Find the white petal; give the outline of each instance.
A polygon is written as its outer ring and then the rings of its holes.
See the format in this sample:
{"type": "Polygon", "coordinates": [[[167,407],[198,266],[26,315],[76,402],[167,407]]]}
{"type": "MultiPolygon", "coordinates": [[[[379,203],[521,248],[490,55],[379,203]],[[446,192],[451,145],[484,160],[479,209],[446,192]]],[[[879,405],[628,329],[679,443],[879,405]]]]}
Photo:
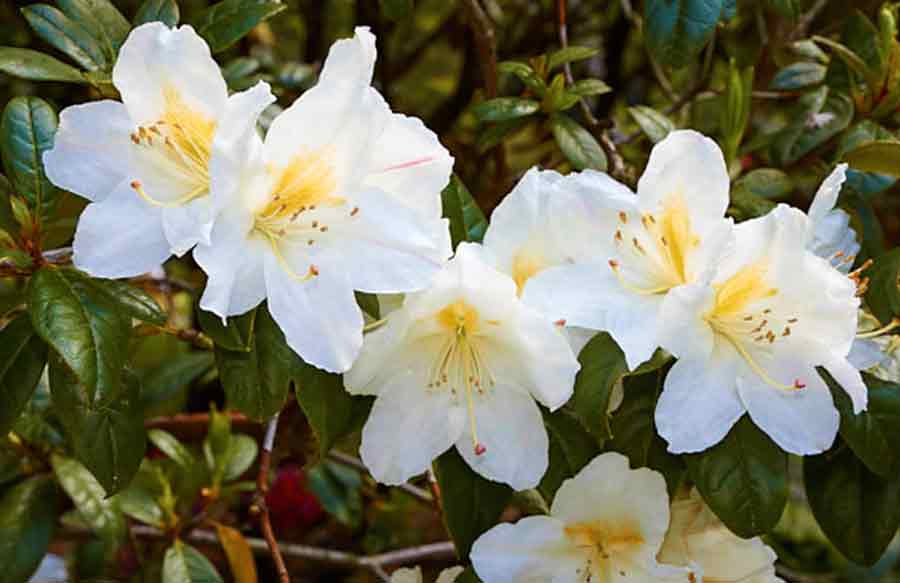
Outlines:
{"type": "Polygon", "coordinates": [[[137,196],[126,181],[103,201],[90,204],[80,215],[73,244],[73,263],[80,269],[96,277],[118,278],[138,276],[158,268],[170,255],[170,248],[162,230],[160,209],[150,206],[137,196]]]}
{"type": "Polygon", "coordinates": [[[609,299],[610,306],[607,316],[606,328],[625,354],[626,360],[629,370],[633,370],[651,358],[659,345],[658,337],[659,313],[662,298],[655,296],[642,296],[621,291],[610,294],[609,299]]]}
{"type": "Polygon", "coordinates": [[[130,135],[134,127],[124,106],[119,102],[104,100],[67,107],[61,113],[53,147],[44,153],[43,158],[46,173],[51,182],[57,186],[93,201],[102,200],[128,177],[129,165],[130,135]]]}
{"type": "Polygon", "coordinates": [[[738,395],[735,378],[735,362],[696,361],[679,359],[666,376],[663,390],[655,412],[655,422],[658,433],[669,443],[668,450],[674,453],[690,453],[702,451],[721,441],[745,412],[744,406],[738,395]]]}
{"type": "Polygon", "coordinates": [[[362,345],[363,318],[348,280],[342,273],[323,268],[320,274],[305,282],[298,281],[294,275],[286,271],[281,263],[272,254],[267,254],[265,262],[265,278],[270,312],[285,334],[288,345],[307,362],[330,372],[343,372],[350,368],[362,345]]]}
{"type": "Polygon", "coordinates": [[[523,490],[537,486],[547,469],[549,441],[540,411],[530,395],[520,388],[499,384],[481,394],[473,395],[476,428],[478,443],[486,448],[480,456],[474,453],[474,441],[470,430],[457,440],[458,451],[474,471],[491,480],[506,483],[516,490],[523,490]]]}
{"type": "Polygon", "coordinates": [[[405,370],[397,370],[389,385],[377,399],[363,429],[360,452],[362,460],[375,479],[382,483],[394,485],[403,483],[412,477],[427,470],[433,460],[452,446],[462,432],[465,422],[465,410],[455,404],[449,391],[426,390],[421,381],[421,376],[405,370]]]}
{"type": "Polygon", "coordinates": [[[427,218],[439,218],[441,214],[441,192],[449,182],[454,160],[439,141],[437,135],[426,127],[420,119],[394,113],[375,144],[368,175],[364,179],[364,184],[382,189],[407,206],[418,211],[427,218]]]}
{"type": "Polygon", "coordinates": [[[848,167],[847,163],[837,164],[835,169],[823,182],[819,188],[810,206],[807,214],[814,229],[835,206],[843,184],[846,179],[846,171],[848,167]]]}
{"type": "Polygon", "coordinates": [[[585,564],[584,556],[572,545],[564,531],[564,524],[557,519],[545,516],[531,516],[512,524],[505,523],[495,526],[475,541],[470,556],[475,572],[484,583],[576,583],[584,579],[578,572],[585,564]]]}
{"type": "Polygon", "coordinates": [[[845,274],[849,272],[861,247],[854,230],[850,225],[850,216],[841,209],[834,209],[813,225],[812,238],[808,245],[810,251],[826,260],[837,269],[845,274]]]}
{"type": "Polygon", "coordinates": [[[113,81],[134,121],[141,125],[159,120],[165,108],[165,92],[174,90],[177,94],[192,110],[200,112],[213,119],[218,119],[224,110],[227,97],[227,87],[218,66],[212,57],[208,46],[192,27],[186,25],[171,30],[159,21],[139,26],[131,32],[120,49],[118,59],[113,69],[113,81]]]}
{"type": "Polygon", "coordinates": [[[879,344],[875,340],[857,338],[853,343],[850,352],[847,356],[848,361],[858,370],[863,371],[873,368],[883,363],[888,358],[879,344]]]}
{"type": "Polygon", "coordinates": [[[375,37],[367,27],[355,27],[354,37],[337,41],[331,46],[320,76],[320,83],[327,83],[350,84],[360,86],[366,86],[370,84],[372,79],[377,55],[375,37]]]}
{"type": "Polygon", "coordinates": [[[221,218],[212,229],[210,245],[198,245],[194,250],[194,258],[208,276],[206,287],[200,302],[200,307],[223,318],[244,313],[261,303],[266,296],[266,283],[264,271],[264,256],[269,250],[265,242],[258,238],[249,237],[250,224],[241,216],[221,218]]]}
{"type": "Polygon", "coordinates": [[[853,407],[854,414],[858,414],[867,409],[867,388],[860,374],[859,370],[855,367],[845,358],[837,356],[823,364],[824,366],[834,379],[843,389],[851,399],[853,407]]]}
{"type": "Polygon", "coordinates": [[[831,446],[836,436],[839,424],[839,417],[829,390],[811,366],[787,362],[772,368],[793,374],[786,375],[782,372],[776,379],[789,376],[802,379],[805,389],[789,390],[772,387],[750,372],[738,378],[739,394],[754,423],[770,436],[777,445],[787,452],[799,455],[811,455],[823,452],[831,446]]]}
{"type": "Polygon", "coordinates": [[[679,358],[687,358],[699,361],[707,360],[713,353],[715,342],[713,331],[703,316],[712,309],[715,301],[715,289],[711,286],[696,284],[689,284],[674,288],[667,293],[659,313],[660,325],[658,338],[661,347],[679,358]]]}
{"type": "Polygon", "coordinates": [[[208,244],[215,216],[211,197],[205,196],[178,206],[166,207],[162,208],[162,226],[173,253],[180,257],[188,251],[198,243],[208,244]]]}
{"type": "Polygon", "coordinates": [[[730,181],[724,159],[718,145],[712,140],[692,130],[673,131],[653,148],[646,168],[638,183],[638,197],[643,208],[649,211],[663,204],[671,196],[683,195],[691,220],[691,225],[695,232],[702,233],[707,225],[721,221],[729,202],[730,181]]]}
{"type": "Polygon", "coordinates": [[[622,286],[611,273],[608,266],[591,263],[580,263],[566,266],[551,267],[529,279],[522,294],[522,299],[525,304],[547,315],[550,320],[566,320],[566,325],[598,330],[604,329],[606,324],[606,312],[610,308],[605,298],[612,288],[622,286]]]}
{"type": "Polygon", "coordinates": [[[412,368],[424,366],[436,357],[428,351],[434,348],[431,343],[410,342],[405,338],[409,327],[410,319],[403,311],[387,316],[387,322],[380,327],[366,334],[361,352],[351,368],[344,375],[345,388],[353,395],[379,395],[385,388],[384,383],[395,371],[408,366],[412,368]]]}

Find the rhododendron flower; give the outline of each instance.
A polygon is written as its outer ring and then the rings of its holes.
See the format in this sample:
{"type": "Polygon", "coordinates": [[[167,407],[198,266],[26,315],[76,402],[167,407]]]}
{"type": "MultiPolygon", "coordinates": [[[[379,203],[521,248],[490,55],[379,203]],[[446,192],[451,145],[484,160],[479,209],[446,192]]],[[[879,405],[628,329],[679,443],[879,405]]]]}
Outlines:
{"type": "Polygon", "coordinates": [[[172,29],[156,21],[134,28],[122,46],[111,78],[123,101],[103,100],[69,107],[62,112],[53,148],[43,154],[47,176],[54,184],[93,201],[80,216],[73,245],[75,266],[98,277],[124,277],[138,275],[155,269],[173,253],[181,256],[198,242],[207,242],[220,201],[212,194],[215,182],[222,179],[221,168],[248,130],[253,131],[258,114],[275,99],[265,83],[229,97],[224,79],[205,42],[188,25],[172,29]]]}
{"type": "MultiPolygon", "coordinates": [[[[390,583],[424,583],[422,572],[419,566],[414,568],[401,568],[393,572],[390,579],[390,583]]],[[[458,566],[443,570],[438,576],[435,583],[453,583],[465,569],[458,566]]]]}
{"type": "Polygon", "coordinates": [[[858,301],[855,282],[806,249],[812,223],[803,212],[780,204],[768,215],[736,225],[734,251],[722,261],[713,282],[684,285],[667,295],[661,314],[661,345],[679,358],[667,376],[655,416],[658,431],[669,443],[669,450],[677,453],[702,451],[721,440],[744,412],[785,451],[801,455],[819,453],[831,447],[840,421],[829,390],[815,369],[823,365],[850,395],[856,413],[866,408],[866,389],[858,371],[846,359],[856,334],[858,301]]]}
{"type": "Polygon", "coordinates": [[[549,516],[531,516],[512,524],[499,524],[475,540],[470,557],[477,575],[486,583],[590,582],[631,583],[689,583],[687,569],[661,566],[656,558],[664,539],[669,520],[669,505],[665,482],[661,474],[646,468],[631,471],[627,458],[617,453],[601,453],[574,477],[563,482],[553,501],[549,516]]]}
{"type": "Polygon", "coordinates": [[[359,27],[354,37],[333,44],[317,84],[274,120],[263,143],[257,136],[243,142],[243,151],[223,171],[227,177],[220,191],[227,203],[211,234],[210,243],[197,246],[194,256],[209,277],[200,306],[223,317],[244,313],[267,298],[269,310],[285,334],[288,343],[306,362],[336,373],[348,369],[362,345],[363,316],[355,301],[354,290],[376,293],[406,292],[424,287],[451,253],[447,221],[441,218],[441,190],[448,183],[453,159],[419,120],[392,113],[380,94],[370,86],[376,56],[374,35],[359,27]]]}
{"type": "Polygon", "coordinates": [[[784,583],[775,574],[774,563],[777,557],[774,551],[759,538],[743,539],[732,533],[711,511],[703,502],[696,490],[692,490],[688,498],[674,501],[671,506],[671,522],[658,558],[662,563],[689,568],[694,576],[693,581],[700,583],[784,583]]]}
{"type": "Polygon", "coordinates": [[[860,248],[855,232],[850,226],[850,216],[844,211],[835,207],[842,186],[846,179],[847,164],[839,164],[831,174],[822,182],[807,212],[810,222],[807,239],[807,247],[815,254],[827,260],[840,271],[845,273],[849,271],[860,248]]]}
{"type": "Polygon", "coordinates": [[[536,400],[553,411],[570,398],[579,364],[563,336],[547,318],[520,302],[514,281],[485,262],[480,245],[462,243],[453,257],[425,291],[407,295],[401,308],[388,316],[383,326],[368,334],[358,360],[343,378],[350,393],[378,396],[362,433],[361,458],[376,479],[383,483],[398,484],[426,470],[434,459],[454,445],[468,464],[485,478],[506,483],[519,490],[537,486],[548,465],[548,438],[536,400]]]}
{"type": "MultiPolygon", "coordinates": [[[[646,169],[638,184],[637,195],[605,174],[585,171],[573,184],[579,185],[581,212],[591,215],[586,221],[593,230],[592,257],[579,257],[570,265],[547,268],[525,287],[523,300],[574,326],[608,331],[622,348],[631,370],[650,358],[659,344],[660,310],[667,294],[680,286],[711,277],[720,256],[729,249],[732,222],[723,218],[729,199],[729,178],[721,151],[713,141],[693,131],[673,131],[653,149],[646,169]]],[[[581,239],[581,222],[562,215],[559,220],[563,229],[572,228],[575,240],[581,239]]]]}

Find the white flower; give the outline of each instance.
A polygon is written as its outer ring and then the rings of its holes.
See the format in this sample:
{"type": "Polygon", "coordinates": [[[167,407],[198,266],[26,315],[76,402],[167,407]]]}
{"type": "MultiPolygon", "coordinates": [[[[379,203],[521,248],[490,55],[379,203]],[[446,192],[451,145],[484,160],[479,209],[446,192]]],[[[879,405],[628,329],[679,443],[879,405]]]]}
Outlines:
{"type": "Polygon", "coordinates": [[[223,317],[244,313],[268,297],[268,308],[286,335],[287,343],[309,363],[336,373],[348,369],[362,345],[363,317],[355,301],[353,290],[376,293],[405,292],[424,287],[451,252],[447,224],[441,217],[441,190],[449,180],[453,159],[420,120],[392,113],[380,94],[370,86],[376,56],[374,36],[365,28],[358,28],[354,37],[333,44],[317,85],[309,90],[273,121],[264,143],[257,137],[243,142],[243,150],[224,167],[220,193],[227,203],[211,234],[211,242],[195,248],[195,258],[210,278],[200,306],[223,317]]]}
{"type": "MultiPolygon", "coordinates": [[[[413,568],[404,568],[398,569],[392,573],[390,583],[423,583],[423,578],[420,566],[413,568]]],[[[435,583],[453,583],[465,569],[458,566],[443,570],[438,576],[435,583]]]]}
{"type": "Polygon", "coordinates": [[[499,524],[484,534],[474,543],[470,557],[477,575],[486,583],[541,583],[545,582],[574,583],[643,583],[688,582],[688,570],[659,565],[656,560],[669,522],[669,505],[665,482],[661,474],[645,468],[631,471],[627,458],[611,451],[598,456],[572,478],[564,482],[556,493],[549,516],[531,516],[512,524],[499,524]]]}
{"type": "Polygon", "coordinates": [[[213,220],[221,202],[211,193],[216,176],[217,160],[229,157],[239,135],[254,127],[258,114],[275,99],[265,83],[229,97],[224,79],[205,42],[188,26],[170,29],[157,21],[134,28],[122,46],[111,78],[123,101],[103,100],[70,107],[62,111],[54,146],[43,155],[47,175],[54,184],[93,201],[81,215],[74,240],[74,265],[98,277],[128,277],[154,270],[173,253],[182,255],[198,242],[208,241],[213,220]]]}
{"type": "Polygon", "coordinates": [[[723,260],[712,283],[699,282],[674,289],[667,296],[661,312],[660,344],[679,359],[667,375],[655,416],[658,432],[669,442],[669,450],[676,453],[701,451],[720,441],[744,412],[785,451],[801,455],[820,453],[832,445],[840,421],[829,390],[816,371],[816,366],[824,366],[850,395],[856,413],[866,408],[866,389],[858,371],[846,359],[856,334],[858,301],[855,282],[806,249],[811,225],[805,213],[781,204],[767,215],[736,225],[734,251],[723,260]]]}
{"type": "Polygon", "coordinates": [[[464,243],[425,291],[407,295],[401,308],[391,314],[383,326],[367,335],[360,357],[343,379],[350,393],[378,395],[362,434],[361,458],[377,481],[395,485],[425,471],[431,462],[454,444],[472,469],[489,479],[504,482],[519,490],[536,486],[548,465],[548,438],[536,400],[553,411],[569,400],[579,365],[564,337],[543,315],[525,306],[518,298],[514,281],[485,263],[480,245],[464,243]]]}
{"type": "Polygon", "coordinates": [[[566,215],[559,217],[563,229],[572,228],[576,241],[580,239],[584,221],[593,232],[591,257],[578,256],[573,264],[548,268],[529,281],[522,300],[572,325],[609,332],[621,347],[632,370],[649,358],[658,346],[659,313],[664,299],[673,289],[711,276],[719,257],[729,249],[732,222],[723,217],[729,201],[729,180],[722,153],[714,142],[693,131],[677,131],[671,133],[653,148],[646,170],[638,183],[637,196],[605,174],[585,171],[568,185],[558,187],[580,192],[578,212],[590,215],[587,219],[571,219],[566,215]]]}
{"type": "Polygon", "coordinates": [[[848,273],[860,248],[855,232],[850,226],[850,217],[845,211],[834,208],[846,177],[847,164],[839,164],[831,174],[823,181],[814,198],[807,213],[811,224],[808,236],[807,246],[810,251],[830,262],[835,268],[844,273],[848,273]]]}
{"type": "Polygon", "coordinates": [[[661,563],[691,568],[696,583],[784,583],[775,574],[774,563],[777,557],[774,551],[759,538],[743,539],[730,532],[703,502],[695,489],[687,499],[674,501],[671,506],[671,522],[658,558],[661,563]]]}

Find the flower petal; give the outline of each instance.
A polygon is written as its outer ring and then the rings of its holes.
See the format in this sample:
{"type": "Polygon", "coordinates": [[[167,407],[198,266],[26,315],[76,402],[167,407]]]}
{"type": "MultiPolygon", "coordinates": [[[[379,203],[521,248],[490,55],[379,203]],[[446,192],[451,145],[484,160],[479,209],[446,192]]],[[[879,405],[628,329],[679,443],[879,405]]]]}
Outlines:
{"type": "Polygon", "coordinates": [[[834,357],[823,365],[839,385],[840,385],[850,398],[852,402],[854,414],[858,414],[867,409],[868,391],[858,369],[851,364],[846,358],[834,357]]]}
{"type": "Polygon", "coordinates": [[[670,290],[663,301],[659,316],[660,323],[658,339],[661,347],[679,358],[703,361],[708,360],[714,351],[716,339],[710,326],[704,319],[704,315],[710,311],[714,304],[715,289],[711,286],[698,284],[687,284],[670,290]]]}
{"type": "Polygon", "coordinates": [[[450,390],[426,390],[420,376],[407,370],[397,370],[389,385],[376,400],[368,419],[363,429],[360,452],[362,460],[377,481],[390,485],[400,484],[428,469],[432,461],[452,446],[462,432],[465,424],[465,410],[454,404],[450,390]]]}
{"type": "Polygon", "coordinates": [[[288,345],[307,362],[330,372],[343,372],[350,368],[362,345],[363,318],[349,282],[343,273],[324,268],[319,275],[305,282],[298,281],[272,254],[267,254],[264,267],[269,309],[273,317],[284,332],[288,345]]]}
{"type": "Polygon", "coordinates": [[[564,524],[555,518],[544,516],[525,517],[514,524],[503,523],[495,526],[476,540],[469,555],[478,577],[486,583],[577,583],[583,580],[583,574],[578,571],[586,564],[585,556],[571,543],[564,530],[564,524]]]}
{"type": "Polygon", "coordinates": [[[51,182],[57,186],[93,201],[102,200],[127,179],[130,164],[129,153],[131,146],[130,135],[134,126],[124,106],[119,102],[104,100],[67,107],[61,112],[58,129],[55,135],[53,147],[44,153],[43,158],[46,173],[51,182]]]}
{"type": "Polygon", "coordinates": [[[368,27],[362,26],[354,28],[354,37],[337,41],[331,46],[320,76],[320,83],[332,83],[362,86],[368,86],[372,80],[377,54],[375,37],[370,31],[368,27]]]}
{"type": "Polygon", "coordinates": [[[215,216],[212,200],[207,195],[181,205],[162,208],[162,226],[173,254],[180,257],[188,251],[198,243],[208,244],[215,216]]]}
{"type": "Polygon", "coordinates": [[[134,121],[141,125],[159,120],[166,106],[166,91],[174,91],[188,107],[213,119],[218,119],[225,107],[228,94],[226,84],[217,63],[212,58],[209,47],[191,26],[186,25],[171,29],[158,21],[138,26],[128,36],[120,49],[118,59],[113,69],[113,83],[122,96],[122,100],[134,121]]]}
{"type": "Polygon", "coordinates": [[[655,411],[655,422],[658,433],[669,443],[668,450],[674,453],[690,453],[702,451],[721,441],[745,412],[744,406],[738,395],[735,379],[736,363],[727,361],[722,362],[679,359],[666,376],[664,387],[655,411]]]}
{"type": "Polygon", "coordinates": [[[518,387],[506,385],[502,381],[492,388],[472,395],[478,444],[486,449],[480,456],[475,453],[475,441],[470,430],[465,432],[457,441],[456,446],[462,456],[474,471],[491,480],[506,483],[516,490],[523,490],[537,486],[547,469],[549,442],[541,414],[531,395],[518,387]]]}
{"type": "Polygon", "coordinates": [[[837,165],[832,172],[821,184],[810,206],[807,214],[814,229],[835,207],[839,195],[843,184],[846,179],[846,173],[848,166],[845,162],[837,165]]]}
{"type": "Polygon", "coordinates": [[[118,278],[138,276],[158,268],[170,255],[170,246],[162,230],[160,209],[151,206],[138,197],[125,181],[103,201],[90,204],[80,215],[73,244],[73,263],[80,269],[96,277],[118,278]]]}

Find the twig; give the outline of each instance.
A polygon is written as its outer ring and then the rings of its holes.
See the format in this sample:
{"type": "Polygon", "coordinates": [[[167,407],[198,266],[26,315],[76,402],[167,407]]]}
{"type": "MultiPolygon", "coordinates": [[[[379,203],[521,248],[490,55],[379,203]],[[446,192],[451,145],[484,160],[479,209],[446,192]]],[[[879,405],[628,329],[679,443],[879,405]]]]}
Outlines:
{"type": "MultiPolygon", "coordinates": [[[[369,471],[362,462],[362,461],[355,457],[336,450],[329,452],[328,457],[334,461],[365,473],[369,471]]],[[[413,497],[424,504],[431,506],[434,500],[432,496],[425,490],[409,483],[404,483],[397,486],[397,488],[413,497]]]]}
{"type": "Polygon", "coordinates": [[[283,557],[273,531],[266,500],[269,489],[269,472],[271,460],[271,455],[278,426],[279,413],[277,413],[269,420],[260,455],[255,497],[250,511],[259,516],[262,532],[273,560],[281,583],[290,583],[290,576],[285,565],[283,557]]]}
{"type": "Polygon", "coordinates": [[[829,0],[818,0],[811,8],[798,19],[797,24],[793,30],[789,35],[787,40],[790,42],[795,41],[802,37],[807,33],[808,29],[812,22],[825,7],[828,1],[829,0]]]}
{"type": "Polygon", "coordinates": [[[135,328],[134,334],[139,337],[153,336],[161,334],[165,334],[173,336],[192,345],[197,348],[205,350],[213,350],[215,346],[213,340],[206,335],[199,331],[194,329],[186,329],[176,328],[169,326],[160,326],[145,324],[135,328]]]}
{"type": "Polygon", "coordinates": [[[438,514],[443,518],[443,512],[442,499],[440,489],[436,475],[432,467],[430,467],[427,473],[427,477],[434,506],[438,514]]]}

